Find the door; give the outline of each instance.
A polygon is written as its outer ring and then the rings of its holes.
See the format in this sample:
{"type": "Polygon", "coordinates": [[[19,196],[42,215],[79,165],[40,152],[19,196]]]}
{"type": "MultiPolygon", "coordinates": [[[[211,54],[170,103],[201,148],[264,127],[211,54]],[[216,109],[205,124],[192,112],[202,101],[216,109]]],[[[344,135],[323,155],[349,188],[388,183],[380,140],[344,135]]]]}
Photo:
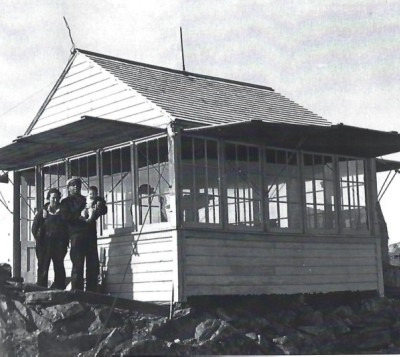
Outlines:
{"type": "Polygon", "coordinates": [[[20,229],[21,251],[21,276],[24,280],[24,282],[31,283],[35,283],[37,274],[37,262],[35,250],[35,241],[31,232],[32,225],[34,216],[36,212],[36,196],[35,173],[35,169],[33,168],[21,172],[20,201],[20,229]]]}

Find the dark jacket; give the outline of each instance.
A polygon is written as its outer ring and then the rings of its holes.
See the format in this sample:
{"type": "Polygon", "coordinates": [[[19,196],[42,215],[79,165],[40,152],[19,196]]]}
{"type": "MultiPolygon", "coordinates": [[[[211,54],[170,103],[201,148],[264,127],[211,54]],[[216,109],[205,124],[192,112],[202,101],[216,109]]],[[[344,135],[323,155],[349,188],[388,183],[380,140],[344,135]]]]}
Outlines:
{"type": "Polygon", "coordinates": [[[88,226],[81,215],[82,210],[86,207],[86,198],[80,194],[76,195],[71,195],[61,200],[60,205],[60,209],[61,215],[68,225],[68,229],[70,234],[81,233],[86,233],[88,226]]]}
{"type": "Polygon", "coordinates": [[[65,221],[58,210],[54,215],[48,210],[49,204],[48,202],[35,216],[32,226],[32,233],[36,241],[39,242],[45,239],[50,239],[51,244],[62,246],[68,246],[68,241],[67,226],[65,221]],[[46,218],[43,217],[45,211],[46,213],[46,218]]]}

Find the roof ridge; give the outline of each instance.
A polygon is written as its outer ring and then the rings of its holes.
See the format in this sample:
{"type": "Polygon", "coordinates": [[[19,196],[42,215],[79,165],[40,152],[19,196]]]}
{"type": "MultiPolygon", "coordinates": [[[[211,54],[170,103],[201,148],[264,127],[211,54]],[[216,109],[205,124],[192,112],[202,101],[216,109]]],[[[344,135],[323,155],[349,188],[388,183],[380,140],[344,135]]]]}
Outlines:
{"type": "Polygon", "coordinates": [[[218,77],[180,70],[170,68],[156,65],[149,64],[141,62],[125,59],[118,57],[106,55],[99,53],[77,48],[76,47],[75,51],[91,56],[96,56],[102,58],[136,65],[158,70],[195,77],[204,79],[217,81],[237,85],[266,90],[273,92],[276,92],[272,87],[256,84],[234,80],[218,77]]]}

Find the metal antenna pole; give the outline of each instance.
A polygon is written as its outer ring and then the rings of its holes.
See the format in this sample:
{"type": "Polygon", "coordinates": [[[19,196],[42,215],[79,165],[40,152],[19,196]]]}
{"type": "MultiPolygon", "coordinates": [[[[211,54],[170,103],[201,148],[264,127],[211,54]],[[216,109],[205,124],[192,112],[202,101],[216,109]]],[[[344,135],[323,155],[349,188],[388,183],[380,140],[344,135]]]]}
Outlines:
{"type": "Polygon", "coordinates": [[[75,50],[76,47],[72,37],[71,30],[65,17],[63,16],[66,26],[68,30],[70,39],[72,44],[71,53],[75,50]]]}
{"type": "Polygon", "coordinates": [[[183,71],[185,71],[185,66],[184,53],[183,40],[182,27],[180,27],[180,35],[181,45],[181,49],[182,61],[183,71]]]}

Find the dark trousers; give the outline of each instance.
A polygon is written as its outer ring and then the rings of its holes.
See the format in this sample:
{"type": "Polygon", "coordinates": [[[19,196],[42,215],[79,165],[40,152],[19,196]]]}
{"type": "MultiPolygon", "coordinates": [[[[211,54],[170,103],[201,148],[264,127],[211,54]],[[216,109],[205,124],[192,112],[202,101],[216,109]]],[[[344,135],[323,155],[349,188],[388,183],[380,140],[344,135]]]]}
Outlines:
{"type": "Polygon", "coordinates": [[[86,232],[71,233],[71,244],[70,257],[72,262],[71,283],[71,288],[74,290],[84,290],[84,266],[86,260],[86,291],[97,292],[99,269],[99,261],[97,249],[97,236],[86,232]]]}
{"type": "Polygon", "coordinates": [[[66,275],[64,265],[64,259],[67,252],[67,246],[62,244],[56,245],[54,243],[54,239],[50,237],[45,237],[41,240],[36,242],[36,252],[38,268],[37,271],[37,285],[45,287],[48,287],[48,273],[51,260],[53,264],[55,278],[54,283],[54,287],[58,289],[65,289],[66,275]]]}

